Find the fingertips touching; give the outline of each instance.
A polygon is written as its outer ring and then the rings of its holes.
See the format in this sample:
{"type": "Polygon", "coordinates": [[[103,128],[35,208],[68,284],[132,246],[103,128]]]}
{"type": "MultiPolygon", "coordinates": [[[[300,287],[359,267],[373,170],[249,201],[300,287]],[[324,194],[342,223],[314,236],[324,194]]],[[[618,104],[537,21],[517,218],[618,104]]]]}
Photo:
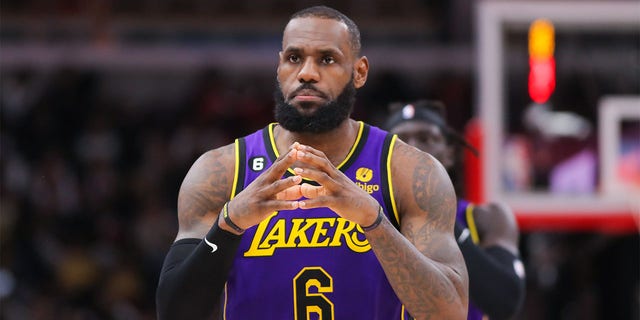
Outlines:
{"type": "Polygon", "coordinates": [[[323,157],[324,153],[323,152],[312,147],[311,146],[299,144],[296,149],[299,153],[297,154],[300,155],[300,154],[309,156],[313,155],[319,157],[323,157]]]}
{"type": "Polygon", "coordinates": [[[292,149],[287,152],[287,153],[282,155],[275,161],[274,165],[280,166],[283,167],[288,167],[292,164],[297,160],[296,149],[292,149]]]}
{"type": "Polygon", "coordinates": [[[299,145],[301,146],[297,149],[300,151],[302,151],[308,154],[311,154],[320,157],[324,157],[325,153],[321,151],[310,146],[304,145],[299,145]]]}
{"type": "Polygon", "coordinates": [[[307,169],[301,167],[297,167],[293,169],[295,174],[300,177],[303,178],[312,178],[310,179],[314,178],[311,176],[312,170],[307,168],[307,169]]]}
{"type": "Polygon", "coordinates": [[[302,193],[299,185],[295,185],[290,187],[289,187],[284,190],[277,193],[276,196],[276,200],[296,200],[301,198],[302,197],[302,193]]]}
{"type": "Polygon", "coordinates": [[[317,198],[313,199],[308,198],[310,199],[306,199],[299,201],[298,202],[298,207],[301,209],[311,209],[321,207],[326,207],[326,203],[323,203],[322,199],[317,198]]]}
{"type": "Polygon", "coordinates": [[[320,196],[322,186],[316,186],[306,183],[304,183],[300,185],[300,190],[302,195],[307,198],[311,199],[320,196]]]}
{"type": "Polygon", "coordinates": [[[298,175],[306,179],[315,181],[319,182],[324,181],[323,176],[327,176],[325,175],[324,175],[318,170],[314,168],[306,168],[296,167],[298,168],[294,168],[294,172],[298,175]]]}
{"type": "MultiPolygon", "coordinates": [[[[298,175],[296,175],[289,178],[291,181],[291,182],[295,184],[300,184],[298,183],[302,182],[302,177],[298,175]]],[[[295,169],[294,170],[295,172],[295,169]]]]}

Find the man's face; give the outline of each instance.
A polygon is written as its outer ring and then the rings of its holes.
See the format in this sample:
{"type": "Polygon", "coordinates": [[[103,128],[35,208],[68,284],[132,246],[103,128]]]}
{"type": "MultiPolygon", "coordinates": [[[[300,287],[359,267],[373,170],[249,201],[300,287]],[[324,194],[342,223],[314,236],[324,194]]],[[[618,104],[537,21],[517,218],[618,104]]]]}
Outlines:
{"type": "MultiPolygon", "coordinates": [[[[338,127],[344,120],[348,118],[352,110],[355,100],[356,90],[354,86],[353,81],[349,81],[338,96],[336,100],[331,100],[317,108],[314,112],[310,113],[302,112],[292,104],[286,102],[281,90],[276,90],[274,97],[276,105],[275,114],[275,118],[278,123],[286,129],[293,132],[308,133],[321,133],[329,131],[338,127]]],[[[312,84],[302,84],[300,89],[305,90],[309,89],[314,90],[312,84]]],[[[303,111],[306,103],[302,101],[303,111]]]]}
{"type": "Polygon", "coordinates": [[[347,26],[339,21],[311,17],[292,19],[285,29],[283,36],[283,48],[280,54],[277,76],[280,92],[276,92],[276,120],[288,130],[299,132],[323,132],[335,128],[349,116],[354,102],[355,90],[364,84],[362,74],[355,74],[359,77],[354,81],[355,64],[360,62],[352,52],[347,26]]]}
{"type": "Polygon", "coordinates": [[[408,121],[404,121],[392,128],[389,132],[397,135],[403,141],[425,152],[429,153],[437,159],[448,169],[453,163],[453,159],[452,148],[447,144],[447,140],[439,126],[428,122],[417,120],[412,120],[408,121]]]}

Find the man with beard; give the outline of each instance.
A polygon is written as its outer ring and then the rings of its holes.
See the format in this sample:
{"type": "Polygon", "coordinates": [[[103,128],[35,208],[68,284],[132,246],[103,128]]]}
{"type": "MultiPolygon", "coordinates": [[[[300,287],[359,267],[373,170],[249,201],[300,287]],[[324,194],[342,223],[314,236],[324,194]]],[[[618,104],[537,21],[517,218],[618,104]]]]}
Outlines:
{"type": "Polygon", "coordinates": [[[400,141],[385,131],[350,118],[357,89],[365,85],[369,66],[367,58],[360,55],[360,33],[353,21],[334,9],[318,5],[295,13],[285,27],[277,72],[276,122],[225,147],[206,152],[195,162],[183,181],[178,198],[178,234],[165,259],[156,296],[159,319],[212,319],[218,307],[223,319],[410,319],[465,319],[467,307],[467,272],[453,234],[456,200],[452,184],[445,169],[432,157],[400,141]]]}

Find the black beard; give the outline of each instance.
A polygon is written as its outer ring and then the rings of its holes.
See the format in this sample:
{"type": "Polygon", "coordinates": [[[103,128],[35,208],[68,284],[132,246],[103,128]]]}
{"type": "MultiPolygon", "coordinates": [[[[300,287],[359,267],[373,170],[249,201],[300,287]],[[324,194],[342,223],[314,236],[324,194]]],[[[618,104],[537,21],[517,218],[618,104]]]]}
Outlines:
{"type": "MultiPolygon", "coordinates": [[[[275,119],[282,127],[289,131],[299,133],[322,133],[327,132],[336,128],[346,119],[351,115],[355,101],[356,89],[352,78],[346,85],[338,97],[334,100],[328,102],[319,108],[311,115],[303,115],[293,106],[285,101],[281,88],[279,86],[274,94],[275,104],[275,119]]],[[[312,89],[318,91],[312,84],[306,83],[299,88],[312,89]]]]}

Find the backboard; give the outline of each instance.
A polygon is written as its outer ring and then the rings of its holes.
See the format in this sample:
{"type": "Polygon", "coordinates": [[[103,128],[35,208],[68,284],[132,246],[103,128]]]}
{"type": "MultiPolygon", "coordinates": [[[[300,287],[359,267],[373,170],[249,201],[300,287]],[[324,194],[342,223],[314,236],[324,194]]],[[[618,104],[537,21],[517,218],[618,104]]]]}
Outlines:
{"type": "MultiPolygon", "coordinates": [[[[477,30],[478,97],[477,102],[478,125],[482,138],[479,180],[473,188],[480,189],[484,201],[503,201],[513,208],[522,229],[549,229],[596,230],[616,232],[638,232],[640,197],[634,181],[625,183],[625,176],[618,173],[624,153],[638,146],[634,142],[635,126],[640,108],[640,2],[634,1],[574,1],[483,1],[478,3],[477,30]],[[529,67],[527,46],[529,25],[540,18],[550,21],[555,29],[555,89],[549,101],[542,104],[533,102],[527,92],[529,67]]],[[[636,164],[629,152],[629,163],[636,164]]]]}

